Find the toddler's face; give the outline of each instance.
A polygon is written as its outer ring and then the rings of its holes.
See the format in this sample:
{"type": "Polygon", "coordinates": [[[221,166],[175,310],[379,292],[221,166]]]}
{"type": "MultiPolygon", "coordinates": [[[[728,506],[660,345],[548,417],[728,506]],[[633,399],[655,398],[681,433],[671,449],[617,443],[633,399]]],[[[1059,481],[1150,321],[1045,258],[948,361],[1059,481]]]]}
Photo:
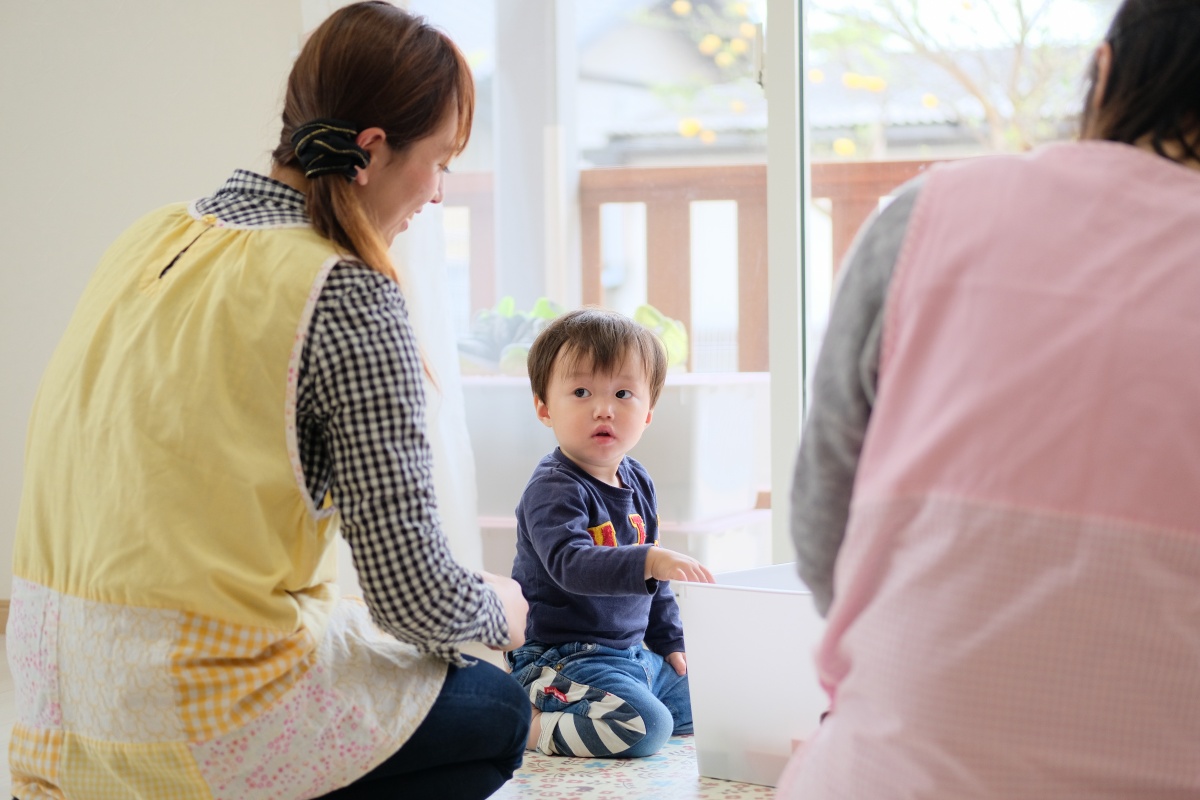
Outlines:
{"type": "Polygon", "coordinates": [[[612,374],[596,373],[587,359],[577,361],[568,372],[563,366],[561,352],[555,361],[545,398],[534,398],[538,418],[553,430],[563,453],[592,476],[611,485],[617,485],[617,468],[626,453],[636,445],[652,417],[649,383],[639,357],[632,355],[612,374]]]}

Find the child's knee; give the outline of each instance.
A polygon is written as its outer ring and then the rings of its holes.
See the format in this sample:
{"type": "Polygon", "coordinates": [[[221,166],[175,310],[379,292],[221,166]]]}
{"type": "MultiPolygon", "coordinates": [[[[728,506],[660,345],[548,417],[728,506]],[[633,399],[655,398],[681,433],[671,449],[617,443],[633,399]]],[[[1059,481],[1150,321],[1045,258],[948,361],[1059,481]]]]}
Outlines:
{"type": "Polygon", "coordinates": [[[634,758],[652,755],[660,750],[673,734],[674,726],[674,720],[671,713],[662,703],[657,700],[640,704],[637,710],[640,716],[645,729],[644,733],[638,741],[630,746],[621,756],[634,758]]]}

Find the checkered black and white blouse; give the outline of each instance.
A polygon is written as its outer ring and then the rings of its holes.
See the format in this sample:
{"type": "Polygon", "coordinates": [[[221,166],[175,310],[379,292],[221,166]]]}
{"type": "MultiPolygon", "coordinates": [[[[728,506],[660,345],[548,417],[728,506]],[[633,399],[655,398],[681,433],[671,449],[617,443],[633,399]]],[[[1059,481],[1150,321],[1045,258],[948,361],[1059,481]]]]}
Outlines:
{"type": "MultiPolygon", "coordinates": [[[[302,466],[310,494],[318,499],[329,492],[341,516],[341,531],[350,546],[367,605],[377,625],[400,639],[461,664],[455,644],[474,640],[497,646],[508,642],[503,609],[496,595],[478,576],[455,562],[440,526],[432,477],[432,453],[426,435],[423,367],[400,289],[393,281],[359,262],[343,261],[334,267],[318,297],[301,357],[297,394],[296,422],[302,466]]],[[[216,193],[193,204],[198,214],[211,214],[230,225],[265,228],[308,224],[304,196],[283,183],[240,169],[216,193]]]]}

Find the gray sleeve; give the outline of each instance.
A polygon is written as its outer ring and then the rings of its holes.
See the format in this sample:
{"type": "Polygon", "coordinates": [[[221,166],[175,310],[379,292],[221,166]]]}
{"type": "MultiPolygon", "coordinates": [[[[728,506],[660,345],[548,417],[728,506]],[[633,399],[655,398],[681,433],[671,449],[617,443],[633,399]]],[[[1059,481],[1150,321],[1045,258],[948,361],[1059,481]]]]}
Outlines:
{"type": "Polygon", "coordinates": [[[830,317],[813,376],[811,400],[796,461],[791,499],[791,533],[797,553],[799,575],[812,591],[818,611],[825,616],[833,599],[834,567],[848,521],[852,489],[872,407],[875,400],[885,304],[888,289],[920,187],[920,177],[902,187],[892,202],[865,226],[844,263],[835,294],[830,317]]]}

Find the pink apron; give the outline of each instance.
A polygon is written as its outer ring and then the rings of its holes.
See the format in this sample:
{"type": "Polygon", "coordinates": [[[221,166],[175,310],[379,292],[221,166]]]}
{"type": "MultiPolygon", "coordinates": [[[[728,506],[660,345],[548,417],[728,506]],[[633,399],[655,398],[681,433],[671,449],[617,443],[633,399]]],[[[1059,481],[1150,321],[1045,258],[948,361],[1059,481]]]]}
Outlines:
{"type": "Polygon", "coordinates": [[[879,383],[835,580],[835,599],[816,661],[833,710],[809,745],[794,757],[779,784],[780,798],[1179,798],[1200,796],[1200,174],[1138,149],[1105,141],[1051,145],[1024,156],[978,159],[934,169],[920,193],[888,296],[879,383]]]}

